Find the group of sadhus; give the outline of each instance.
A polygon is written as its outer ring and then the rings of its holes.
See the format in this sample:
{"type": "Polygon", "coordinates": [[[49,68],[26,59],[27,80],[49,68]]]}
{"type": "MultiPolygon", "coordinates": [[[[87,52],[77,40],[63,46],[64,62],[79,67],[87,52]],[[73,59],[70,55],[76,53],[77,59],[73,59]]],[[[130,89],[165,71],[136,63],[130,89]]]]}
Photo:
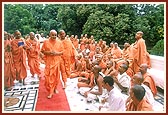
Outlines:
{"type": "Polygon", "coordinates": [[[28,66],[33,77],[37,76],[39,77],[41,73],[40,66],[40,60],[42,60],[45,65],[44,73],[45,83],[45,87],[48,93],[47,98],[49,99],[53,97],[54,93],[58,94],[57,86],[60,82],[60,74],[64,84],[62,85],[64,90],[67,86],[67,79],[78,78],[77,86],[80,93],[88,99],[88,102],[92,101],[92,97],[101,97],[103,94],[105,88],[108,92],[108,97],[103,101],[108,102],[108,105],[99,107],[99,110],[104,107],[109,108],[106,110],[117,111],[153,111],[153,101],[150,101],[153,99],[157,92],[156,86],[154,81],[150,74],[146,70],[151,67],[149,54],[146,49],[145,41],[142,37],[144,32],[138,31],[135,36],[136,42],[132,44],[126,43],[124,44],[124,48],[121,50],[117,42],[111,42],[109,46],[101,39],[96,42],[93,35],[88,38],[87,34],[81,36],[79,40],[77,35],[75,36],[73,35],[69,37],[64,30],[60,30],[57,34],[57,30],[50,30],[48,39],[43,41],[42,46],[40,46],[40,42],[35,36],[34,32],[29,32],[29,38],[25,40],[22,36],[20,31],[16,30],[13,37],[8,32],[4,32],[4,78],[5,88],[11,88],[14,84],[14,80],[17,80],[21,83],[25,84],[25,79],[27,76],[27,70],[26,59],[28,59],[28,66]],[[124,106],[119,105],[119,103],[122,99],[124,106]],[[97,85],[97,89],[95,88],[97,85]]]}

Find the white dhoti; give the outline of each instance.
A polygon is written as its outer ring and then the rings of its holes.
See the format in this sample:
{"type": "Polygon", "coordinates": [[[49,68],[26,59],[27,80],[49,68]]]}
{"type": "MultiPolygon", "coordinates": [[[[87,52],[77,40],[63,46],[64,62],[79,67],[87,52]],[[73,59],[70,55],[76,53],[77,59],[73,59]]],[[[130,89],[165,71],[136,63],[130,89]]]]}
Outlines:
{"type": "MultiPolygon", "coordinates": [[[[107,92],[104,88],[103,90],[103,94],[101,95],[97,95],[90,93],[88,93],[86,100],[87,101],[91,102],[92,101],[96,100],[99,101],[99,99],[103,96],[104,98],[104,94],[105,96],[107,92]]],[[[83,95],[85,95],[83,94],[91,89],[87,87],[86,87],[81,87],[79,90],[80,94],[83,95]]],[[[98,87],[96,86],[90,91],[97,92],[98,92],[98,87]]]]}
{"type": "Polygon", "coordinates": [[[88,87],[83,87],[79,88],[79,93],[84,96],[84,93],[90,90],[90,88],[88,87]]]}

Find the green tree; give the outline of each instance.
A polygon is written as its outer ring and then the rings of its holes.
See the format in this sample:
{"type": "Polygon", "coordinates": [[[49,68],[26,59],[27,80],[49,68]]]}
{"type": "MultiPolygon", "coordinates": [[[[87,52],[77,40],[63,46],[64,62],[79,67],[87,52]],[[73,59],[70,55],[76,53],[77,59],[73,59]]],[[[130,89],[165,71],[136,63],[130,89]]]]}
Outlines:
{"type": "Polygon", "coordinates": [[[57,4],[59,5],[51,4],[45,4],[44,9],[43,20],[42,24],[42,28],[45,32],[46,33],[50,31],[52,29],[58,30],[58,28],[60,28],[61,21],[60,23],[57,18],[58,10],[61,5],[57,4]]]}
{"type": "Polygon", "coordinates": [[[33,17],[34,21],[35,25],[34,23],[34,29],[35,27],[36,31],[38,31],[42,30],[42,24],[44,20],[44,16],[45,18],[47,14],[44,14],[44,6],[45,8],[44,4],[23,4],[19,5],[21,6],[25,9],[29,11],[33,17]]]}
{"type": "Polygon", "coordinates": [[[164,8],[164,4],[5,4],[4,9],[4,25],[5,30],[11,33],[16,29],[18,29],[25,34],[30,31],[38,31],[43,33],[48,34],[51,29],[55,29],[57,30],[64,29],[68,35],[76,34],[78,35],[83,34],[93,35],[97,40],[101,39],[106,40],[108,44],[112,41],[117,41],[120,45],[127,41],[130,43],[136,42],[134,37],[136,32],[140,30],[144,32],[144,38],[149,49],[153,47],[159,39],[164,39],[164,8]]]}
{"type": "Polygon", "coordinates": [[[78,27],[77,27],[80,33],[81,34],[83,30],[83,27],[91,13],[94,13],[97,9],[98,11],[98,7],[95,7],[98,5],[93,4],[95,5],[91,4],[81,4],[80,6],[79,4],[79,8],[78,6],[76,12],[77,18],[76,18],[78,25],[78,27]]]}
{"type": "Polygon", "coordinates": [[[33,30],[35,23],[33,17],[31,13],[28,13],[30,12],[19,5],[12,5],[8,4],[10,5],[5,5],[4,14],[4,30],[10,33],[12,33],[16,30],[20,30],[22,34],[27,34],[28,30],[29,32],[32,30],[33,30]]]}
{"type": "Polygon", "coordinates": [[[155,46],[151,49],[150,53],[153,55],[164,56],[164,40],[162,39],[158,41],[155,46]]]}
{"type": "Polygon", "coordinates": [[[109,14],[109,13],[102,10],[101,11],[97,11],[94,13],[90,14],[90,17],[89,15],[88,19],[83,28],[83,33],[87,33],[89,35],[94,35],[94,38],[97,40],[102,39],[107,41],[108,44],[110,42],[114,40],[112,39],[114,34],[113,32],[114,28],[114,19],[113,15],[109,14]]]}
{"type": "MultiPolygon", "coordinates": [[[[158,5],[154,4],[142,4],[140,5],[136,5],[135,9],[137,13],[136,15],[138,19],[138,21],[133,24],[136,26],[138,25],[138,22],[140,22],[139,25],[143,25],[143,28],[141,29],[144,33],[144,39],[145,39],[147,44],[149,47],[153,47],[156,43],[158,40],[163,39],[163,36],[159,35],[164,33],[160,32],[163,30],[164,20],[164,8],[163,4],[158,5]]],[[[139,29],[137,28],[138,29],[133,29],[135,30],[139,29]]]]}
{"type": "Polygon", "coordinates": [[[77,25],[78,23],[76,21],[76,16],[77,18],[76,13],[76,7],[71,5],[63,5],[58,9],[58,12],[57,17],[59,22],[61,22],[60,27],[60,29],[64,29],[68,35],[70,35],[78,33],[77,25]]]}
{"type": "Polygon", "coordinates": [[[114,20],[115,20],[114,28],[115,26],[114,31],[116,43],[117,42],[121,44],[125,44],[123,43],[127,41],[127,43],[130,39],[129,30],[131,29],[130,26],[130,20],[129,15],[125,14],[118,14],[117,17],[116,15],[114,20]]]}

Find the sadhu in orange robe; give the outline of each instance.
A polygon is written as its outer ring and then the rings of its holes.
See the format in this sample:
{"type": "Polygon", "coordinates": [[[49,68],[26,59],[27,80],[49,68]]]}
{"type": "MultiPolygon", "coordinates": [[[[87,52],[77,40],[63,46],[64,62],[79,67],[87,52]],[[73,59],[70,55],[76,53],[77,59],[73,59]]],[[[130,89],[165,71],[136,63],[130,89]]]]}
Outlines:
{"type": "MultiPolygon", "coordinates": [[[[60,80],[60,68],[61,56],[59,55],[45,55],[45,71],[44,69],[45,77],[45,87],[48,92],[50,93],[48,94],[53,94],[54,92],[55,89],[56,91],[59,82],[60,80]]],[[[57,52],[61,52],[63,51],[63,47],[61,42],[59,41],[61,40],[53,40],[52,38],[48,38],[50,39],[44,41],[43,46],[42,44],[41,52],[46,52],[44,51],[53,52],[51,51],[57,52]]]]}
{"type": "Polygon", "coordinates": [[[12,52],[14,64],[16,71],[16,80],[23,80],[27,77],[27,73],[26,66],[27,68],[26,61],[26,54],[27,56],[25,49],[21,46],[18,45],[20,41],[21,42],[24,43],[25,46],[25,42],[23,38],[19,38],[21,39],[13,39],[11,43],[12,48],[12,52]]]}
{"type": "Polygon", "coordinates": [[[148,72],[143,75],[144,79],[143,83],[147,83],[153,94],[153,96],[156,96],[157,92],[157,90],[155,82],[149,73],[148,72]]]}
{"type": "Polygon", "coordinates": [[[78,55],[76,60],[75,61],[74,65],[72,66],[74,66],[72,71],[71,69],[70,79],[71,78],[79,77],[79,76],[82,71],[82,62],[81,61],[82,55],[78,55]]]}
{"type": "Polygon", "coordinates": [[[8,39],[4,41],[4,87],[6,88],[10,88],[14,83],[15,78],[16,80],[16,72],[14,67],[13,58],[11,50],[11,46],[10,39],[9,41],[8,39]]]}
{"type": "Polygon", "coordinates": [[[75,57],[77,54],[77,52],[72,43],[69,39],[65,38],[66,39],[62,40],[61,41],[63,45],[63,49],[64,47],[63,52],[61,64],[61,71],[64,84],[67,80],[68,77],[69,79],[71,72],[71,70],[70,70],[72,63],[73,65],[75,61],[75,57]]]}
{"type": "Polygon", "coordinates": [[[116,59],[121,58],[122,54],[121,53],[121,49],[117,47],[118,48],[114,48],[112,52],[111,52],[114,59],[116,59]]]}
{"type": "Polygon", "coordinates": [[[74,38],[74,40],[72,42],[76,50],[79,46],[79,42],[77,38],[74,38]]]}
{"type": "Polygon", "coordinates": [[[151,64],[149,54],[146,49],[145,40],[142,38],[138,39],[132,46],[131,44],[131,53],[133,57],[133,63],[132,61],[133,65],[132,65],[134,73],[138,72],[139,70],[140,65],[144,63],[147,63],[149,68],[151,67],[151,64]]]}
{"type": "Polygon", "coordinates": [[[29,38],[26,42],[28,48],[27,50],[28,64],[29,68],[30,66],[30,72],[32,75],[33,77],[36,73],[38,76],[41,74],[40,67],[40,61],[39,57],[40,49],[40,42],[36,39],[32,40],[30,39],[29,38]]]}
{"type": "Polygon", "coordinates": [[[132,98],[126,107],[126,111],[153,111],[151,104],[149,104],[149,102],[144,98],[137,104],[139,105],[134,104],[132,100],[132,98]]]}

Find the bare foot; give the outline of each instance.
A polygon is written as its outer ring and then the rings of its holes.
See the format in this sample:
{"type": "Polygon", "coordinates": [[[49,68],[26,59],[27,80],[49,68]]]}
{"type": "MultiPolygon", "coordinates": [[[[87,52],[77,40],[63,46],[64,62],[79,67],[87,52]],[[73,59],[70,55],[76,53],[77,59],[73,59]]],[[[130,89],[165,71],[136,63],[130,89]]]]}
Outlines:
{"type": "Polygon", "coordinates": [[[66,82],[63,87],[64,90],[66,87],[67,87],[66,82]]]}
{"type": "Polygon", "coordinates": [[[19,80],[19,83],[22,83],[22,80],[19,80]]]}
{"type": "Polygon", "coordinates": [[[55,89],[54,93],[57,94],[59,93],[57,89],[55,89]]]}
{"type": "Polygon", "coordinates": [[[42,77],[38,76],[38,79],[41,80],[41,78],[42,77]]]}
{"type": "Polygon", "coordinates": [[[48,99],[51,99],[52,97],[51,93],[50,95],[47,96],[48,99]]]}
{"type": "Polygon", "coordinates": [[[26,85],[25,80],[24,78],[23,81],[23,85],[26,85]]]}

